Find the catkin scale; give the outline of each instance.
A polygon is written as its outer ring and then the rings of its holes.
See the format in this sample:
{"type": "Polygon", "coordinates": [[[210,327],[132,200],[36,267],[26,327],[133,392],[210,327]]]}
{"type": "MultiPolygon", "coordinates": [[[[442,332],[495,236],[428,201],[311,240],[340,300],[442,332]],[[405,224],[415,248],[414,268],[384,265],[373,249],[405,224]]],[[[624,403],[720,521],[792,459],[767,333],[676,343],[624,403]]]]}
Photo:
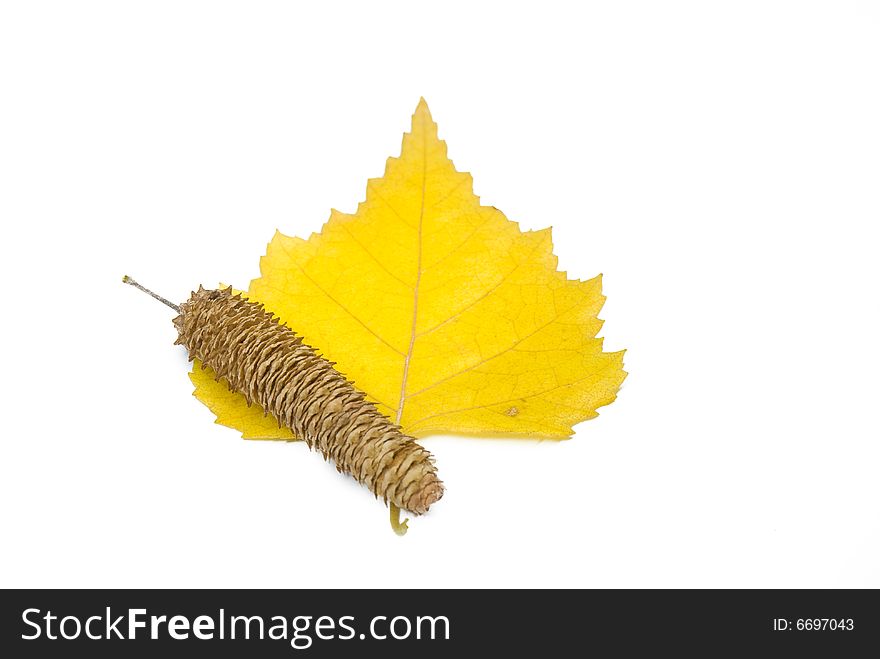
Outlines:
{"type": "Polygon", "coordinates": [[[232,289],[208,290],[201,287],[179,306],[179,314],[173,321],[179,333],[176,342],[188,349],[190,360],[199,359],[204,367],[209,367],[235,391],[242,393],[250,404],[255,403],[329,460],[333,461],[339,471],[350,474],[386,502],[416,514],[422,514],[443,495],[443,486],[437,475],[431,454],[375,408],[357,388],[292,330],[258,304],[233,294],[232,289]]]}

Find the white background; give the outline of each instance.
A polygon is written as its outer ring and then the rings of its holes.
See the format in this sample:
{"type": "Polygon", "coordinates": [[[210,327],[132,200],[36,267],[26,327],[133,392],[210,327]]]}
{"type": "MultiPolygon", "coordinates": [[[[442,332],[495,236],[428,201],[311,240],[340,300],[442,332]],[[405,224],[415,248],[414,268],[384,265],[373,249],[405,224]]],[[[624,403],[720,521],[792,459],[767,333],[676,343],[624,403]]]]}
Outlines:
{"type": "Polygon", "coordinates": [[[3,306],[0,586],[791,587],[880,587],[880,450],[878,446],[880,145],[880,10],[871,2],[545,3],[6,2],[0,10],[0,269],[6,297],[3,306]],[[199,283],[247,285],[275,228],[301,237],[319,229],[333,206],[350,213],[399,144],[420,95],[426,96],[457,168],[473,172],[477,194],[529,229],[552,225],[561,268],[582,279],[604,272],[606,349],[627,349],[628,378],[616,402],[562,443],[437,437],[426,439],[449,491],[402,539],[391,532],[384,506],[301,444],[243,442],[192,397],[184,351],[174,345],[173,313],[119,282],[125,272],[179,302],[199,283]]]}

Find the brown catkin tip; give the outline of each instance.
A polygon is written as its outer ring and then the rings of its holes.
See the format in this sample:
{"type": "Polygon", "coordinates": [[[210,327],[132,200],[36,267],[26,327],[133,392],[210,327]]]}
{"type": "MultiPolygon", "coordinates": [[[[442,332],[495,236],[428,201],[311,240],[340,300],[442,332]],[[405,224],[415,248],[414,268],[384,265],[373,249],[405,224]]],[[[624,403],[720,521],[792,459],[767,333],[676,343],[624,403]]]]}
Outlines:
{"type": "Polygon", "coordinates": [[[232,294],[232,289],[206,290],[201,287],[180,308],[180,315],[173,320],[179,334],[177,342],[188,349],[190,359],[198,359],[246,397],[249,403],[256,403],[309,445],[334,462],[338,470],[351,475],[385,501],[416,514],[422,514],[443,495],[443,486],[437,475],[431,454],[386,417],[330,363],[262,306],[232,294]]]}

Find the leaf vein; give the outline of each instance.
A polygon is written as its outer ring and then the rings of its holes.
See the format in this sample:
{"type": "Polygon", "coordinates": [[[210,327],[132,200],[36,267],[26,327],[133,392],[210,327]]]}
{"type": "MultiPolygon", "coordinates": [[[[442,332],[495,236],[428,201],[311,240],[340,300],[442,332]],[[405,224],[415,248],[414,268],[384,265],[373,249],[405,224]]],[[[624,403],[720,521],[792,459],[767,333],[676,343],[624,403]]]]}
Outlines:
{"type": "Polygon", "coordinates": [[[350,230],[345,223],[340,223],[342,227],[351,238],[384,272],[397,281],[408,288],[412,288],[412,285],[401,279],[393,273],[350,231],[350,230]]]}
{"type": "Polygon", "coordinates": [[[585,302],[583,300],[569,308],[561,314],[556,314],[551,320],[535,329],[524,337],[520,338],[511,345],[505,348],[499,352],[472,365],[451,374],[416,392],[408,396],[414,397],[434,388],[439,385],[470,371],[513,350],[522,343],[556,322],[561,316],[567,314],[585,302]]]}
{"type": "Polygon", "coordinates": [[[539,242],[524,260],[517,263],[517,265],[508,272],[494,285],[490,289],[454,314],[448,318],[429,329],[422,332],[418,335],[419,337],[427,335],[431,333],[462,315],[485,299],[493,293],[511,276],[525,263],[528,263],[531,258],[540,246],[539,242]]]}
{"type": "Polygon", "coordinates": [[[383,344],[396,353],[403,356],[403,353],[386,340],[370,327],[355,314],[326,290],[312,277],[305,270],[294,258],[285,245],[283,248],[290,260],[310,282],[328,298],[337,305],[365,329],[383,344]]]}
{"type": "Polygon", "coordinates": [[[423,231],[427,178],[427,146],[424,116],[421,120],[422,150],[422,175],[421,198],[417,235],[417,250],[416,277],[413,289],[413,309],[409,347],[404,359],[404,364],[399,401],[396,416],[396,423],[400,425],[407,396],[406,392],[409,372],[416,339],[416,332],[418,313],[419,292],[422,272],[423,231]]]}
{"type": "MultiPolygon", "coordinates": [[[[557,390],[572,386],[606,372],[616,366],[615,361],[609,361],[607,364],[585,376],[576,380],[549,388],[545,390],[530,394],[470,407],[443,411],[428,415],[408,424],[408,428],[412,429],[413,427],[430,419],[456,413],[490,408],[494,406],[526,400],[540,397],[557,390]]],[[[549,403],[562,405],[566,407],[571,407],[550,398],[549,403]]],[[[580,411],[584,411],[577,408],[571,408],[580,411]]]]}

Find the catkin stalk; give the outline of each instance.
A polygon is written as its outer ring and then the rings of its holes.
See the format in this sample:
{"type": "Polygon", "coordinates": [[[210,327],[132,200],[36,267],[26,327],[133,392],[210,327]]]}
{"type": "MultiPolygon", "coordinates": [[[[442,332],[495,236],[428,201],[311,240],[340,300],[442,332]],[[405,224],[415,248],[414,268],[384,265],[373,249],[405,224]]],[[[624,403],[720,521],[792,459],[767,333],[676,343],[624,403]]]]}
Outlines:
{"type": "Polygon", "coordinates": [[[418,515],[427,511],[443,494],[443,486],[437,475],[431,454],[375,408],[356,387],[293,331],[259,305],[232,293],[232,289],[208,290],[201,287],[179,307],[179,314],[173,321],[179,335],[176,342],[188,350],[190,359],[196,359],[229,383],[231,389],[243,393],[249,404],[256,403],[328,460],[332,460],[339,471],[350,474],[387,503],[418,515]]]}

